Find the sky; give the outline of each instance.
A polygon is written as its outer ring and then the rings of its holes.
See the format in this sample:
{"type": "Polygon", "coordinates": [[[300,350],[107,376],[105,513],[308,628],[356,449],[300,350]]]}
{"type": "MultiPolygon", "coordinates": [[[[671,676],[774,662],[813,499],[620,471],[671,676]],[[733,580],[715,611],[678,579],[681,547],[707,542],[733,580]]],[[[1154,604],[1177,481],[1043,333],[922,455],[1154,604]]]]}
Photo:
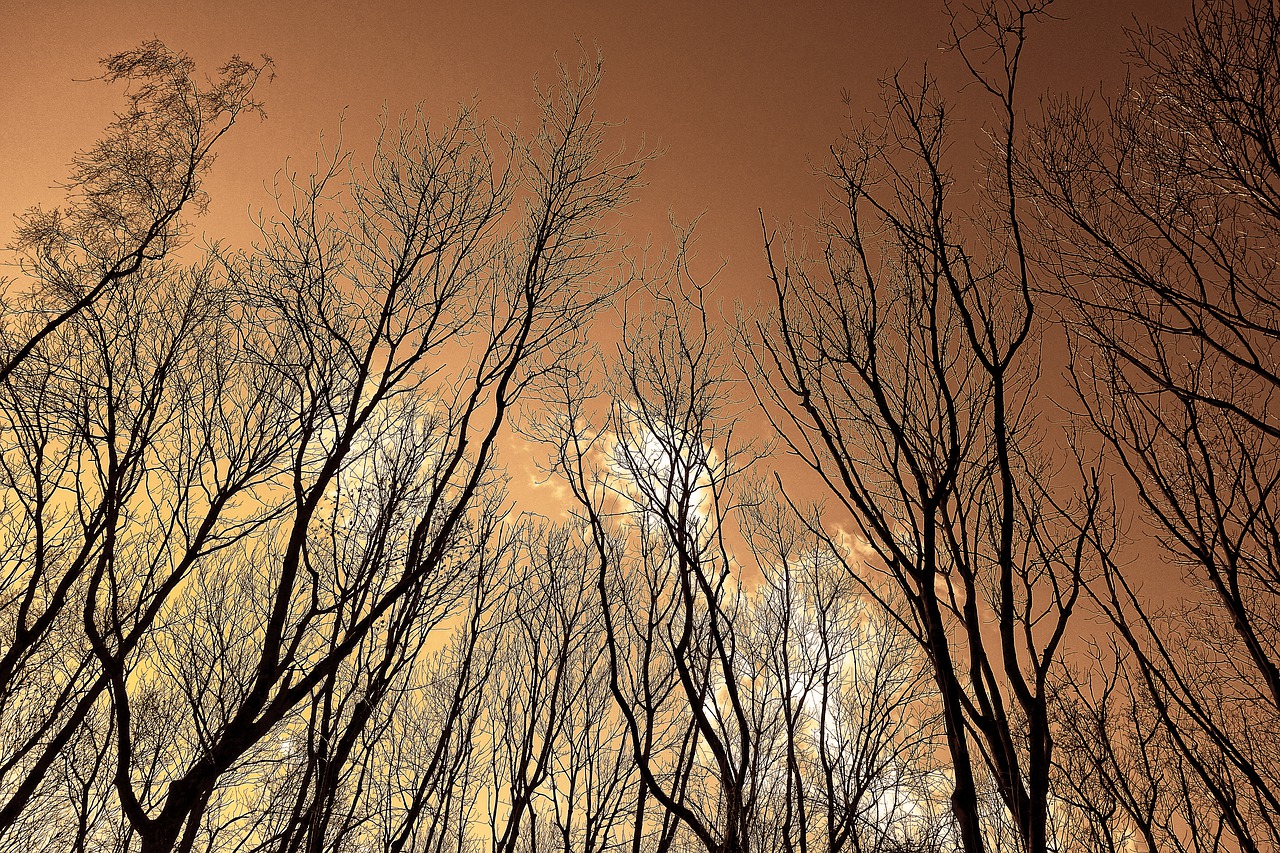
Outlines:
{"type": "MultiPolygon", "coordinates": [[[[0,244],[12,236],[12,216],[36,202],[56,203],[73,152],[91,144],[122,102],[117,89],[93,80],[99,58],[154,37],[189,54],[210,74],[233,53],[274,58],[276,78],[260,89],[268,119],[246,118],[223,142],[207,188],[212,200],[208,214],[194,223],[194,235],[246,246],[253,236],[250,214],[270,201],[264,186],[288,159],[299,169],[311,164],[322,135],[330,143],[338,136],[358,155],[369,151],[383,106],[395,115],[421,103],[428,116],[445,114],[464,101],[506,122],[532,119],[534,78],[553,79],[556,58],[575,64],[581,45],[603,51],[606,72],[598,109],[631,143],[662,147],[625,227],[633,244],[669,241],[668,214],[683,223],[700,216],[694,274],[719,271],[715,294],[729,316],[734,302],[753,303],[768,285],[759,223],[804,225],[823,202],[824,186],[813,172],[853,115],[876,109],[879,79],[895,69],[916,78],[925,63],[968,116],[967,130],[975,135],[990,112],[965,81],[956,56],[939,51],[948,29],[941,0],[801,0],[793,3],[582,0],[449,2],[294,0],[153,0],[0,2],[0,244]]],[[[1190,7],[1185,3],[1057,0],[1054,20],[1032,30],[1024,64],[1025,104],[1033,108],[1039,93],[1113,87],[1124,77],[1125,26],[1139,20],[1172,27],[1190,7]]]]}
{"type": "MultiPolygon", "coordinates": [[[[582,0],[449,2],[293,0],[114,0],[0,1],[0,192],[0,235],[7,243],[14,214],[37,201],[51,202],[73,152],[90,144],[121,102],[116,91],[94,80],[97,59],[154,37],[191,54],[210,73],[231,54],[272,56],[278,77],[261,91],[269,120],[246,120],[224,143],[211,182],[212,207],[195,232],[239,242],[251,237],[246,212],[267,200],[263,185],[287,159],[306,164],[322,135],[366,151],[384,103],[395,114],[422,102],[429,116],[477,99],[482,112],[507,120],[530,113],[533,77],[551,78],[555,55],[573,63],[581,44],[603,51],[607,70],[600,105],[604,117],[624,121],[626,138],[661,145],[666,154],[652,169],[629,228],[638,243],[650,232],[663,241],[668,210],[683,222],[701,214],[701,257],[710,264],[727,259],[723,288],[748,295],[764,283],[758,210],[771,222],[804,221],[822,200],[822,186],[812,171],[848,122],[841,91],[849,91],[853,113],[875,108],[879,78],[900,66],[914,76],[926,60],[948,91],[962,83],[955,57],[938,51],[947,31],[941,0],[803,0],[793,3],[582,0]]],[[[1123,72],[1124,26],[1135,18],[1169,24],[1185,13],[1183,3],[1059,0],[1052,10],[1060,18],[1033,31],[1026,66],[1029,95],[1048,87],[1070,91],[1115,84],[1123,72]]]]}

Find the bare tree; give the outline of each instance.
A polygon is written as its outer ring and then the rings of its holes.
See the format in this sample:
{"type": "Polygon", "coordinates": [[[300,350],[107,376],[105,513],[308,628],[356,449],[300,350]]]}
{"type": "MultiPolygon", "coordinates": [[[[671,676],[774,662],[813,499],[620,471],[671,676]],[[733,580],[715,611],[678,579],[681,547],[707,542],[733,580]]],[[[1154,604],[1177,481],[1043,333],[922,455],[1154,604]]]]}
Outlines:
{"type": "MultiPolygon", "coordinates": [[[[178,213],[199,194],[211,147],[240,112],[258,108],[249,96],[262,67],[234,61],[208,92],[192,83],[190,61],[153,43],[108,61],[108,77],[141,83],[104,142],[77,159],[68,213],[34,211],[23,220],[19,240],[37,311],[6,315],[3,467],[6,588],[0,690],[5,790],[0,826],[24,834],[50,815],[75,822],[74,844],[105,842],[123,849],[166,850],[262,844],[280,850],[342,848],[377,822],[366,798],[378,783],[375,748],[398,724],[402,690],[435,628],[454,623],[485,586],[483,568],[506,502],[493,457],[509,412],[553,365],[574,358],[587,320],[612,291],[613,214],[626,202],[647,156],[605,151],[607,127],[592,112],[601,66],[586,60],[540,96],[541,122],[527,139],[479,123],[468,109],[436,129],[420,116],[389,126],[367,167],[327,151],[309,179],[286,174],[275,218],[262,220],[262,241],[249,254],[216,253],[188,270],[163,259],[182,236],[178,213]],[[277,802],[248,809],[244,787],[275,774],[277,802]]],[[[422,836],[413,824],[453,789],[444,776],[474,730],[474,642],[462,641],[457,681],[436,746],[398,818],[382,823],[391,850],[422,836]]]]}
{"type": "Polygon", "coordinates": [[[136,539],[156,520],[174,534],[152,557],[181,563],[226,539],[217,517],[255,489],[274,441],[287,429],[256,421],[272,404],[256,400],[254,377],[216,366],[221,342],[236,337],[222,315],[223,290],[211,285],[211,266],[181,271],[164,259],[185,235],[181,215],[188,204],[202,205],[201,180],[211,164],[215,145],[243,112],[262,112],[252,90],[271,62],[257,65],[234,58],[205,86],[195,79],[190,58],[152,42],[103,60],[105,81],[129,83],[128,106],[97,144],[74,158],[66,208],[33,209],[20,217],[14,249],[21,277],[5,285],[0,398],[0,477],[3,483],[4,596],[0,603],[0,730],[5,744],[0,770],[6,792],[0,802],[0,831],[9,831],[38,794],[59,757],[91,717],[107,682],[74,627],[89,579],[122,539],[136,539]],[[241,412],[245,424],[261,428],[259,453],[236,453],[218,432],[223,383],[234,373],[250,397],[241,412]],[[225,479],[201,481],[197,471],[210,452],[226,452],[225,479]],[[147,506],[149,488],[167,490],[172,516],[147,506]],[[172,452],[181,446],[193,459],[172,452]]]}
{"type": "Polygon", "coordinates": [[[637,835],[632,809],[640,790],[638,772],[628,745],[626,727],[609,691],[607,661],[603,651],[602,629],[594,587],[594,563],[587,562],[589,585],[582,590],[592,615],[593,641],[582,648],[587,654],[578,661],[584,683],[566,720],[559,750],[554,756],[549,785],[544,794],[543,823],[552,826],[554,841],[546,847],[566,853],[596,853],[625,848],[637,835]]]}
{"type": "Polygon", "coordinates": [[[1044,325],[1024,241],[1025,224],[1013,170],[1018,141],[1016,83],[1028,25],[1045,14],[1044,4],[990,4],[979,9],[971,22],[953,17],[953,47],[995,109],[985,179],[973,188],[960,187],[944,162],[952,137],[952,115],[931,77],[915,88],[896,75],[885,84],[883,118],[858,129],[836,150],[829,174],[839,207],[824,217],[822,254],[811,261],[792,249],[779,258],[766,234],[778,309],[749,345],[750,369],[769,377],[761,392],[785,440],[839,498],[907,607],[902,623],[928,655],[942,710],[954,778],[953,810],[964,849],[981,852],[1007,815],[1021,849],[1049,850],[1054,739],[1050,710],[1067,628],[1101,539],[1095,529],[1102,502],[1097,479],[1081,471],[1085,488],[1078,499],[1056,470],[1037,422],[1038,336],[1044,325]],[[988,776],[1000,804],[986,819],[982,793],[988,776]]]}
{"type": "MultiPolygon", "coordinates": [[[[86,613],[86,630],[109,677],[116,722],[115,787],[122,810],[146,850],[191,849],[221,787],[250,763],[269,734],[345,666],[373,631],[393,630],[387,620],[418,619],[455,599],[474,531],[485,530],[484,512],[492,512],[493,454],[509,409],[549,361],[571,354],[581,325],[609,290],[595,279],[611,238],[606,217],[625,201],[639,174],[640,161],[602,154],[603,130],[591,107],[600,67],[583,62],[576,77],[565,71],[560,87],[544,96],[542,122],[529,142],[511,138],[504,168],[496,171],[484,130],[467,111],[438,131],[411,119],[387,134],[366,170],[350,170],[348,189],[332,200],[348,160],[332,156],[317,177],[291,183],[282,218],[263,226],[263,243],[253,255],[229,268],[245,295],[243,314],[265,332],[259,357],[279,370],[277,382],[291,393],[299,436],[290,447],[279,524],[236,561],[257,592],[241,619],[243,647],[180,723],[190,727],[193,748],[164,762],[160,774],[149,773],[135,683],[149,656],[120,653],[121,628],[110,602],[86,613]],[[526,208],[503,230],[508,204],[518,198],[526,208]]],[[[100,591],[115,590],[115,578],[107,576],[100,591]]]]}
{"type": "Polygon", "coordinates": [[[199,81],[192,58],[152,39],[137,48],[102,59],[103,82],[128,84],[128,110],[118,115],[101,140],[73,159],[65,208],[33,208],[20,217],[14,245],[25,285],[20,293],[28,310],[15,310],[12,287],[6,294],[0,376],[2,382],[56,330],[107,292],[164,257],[182,241],[185,231],[180,217],[190,203],[201,209],[206,201],[200,184],[214,160],[214,148],[242,113],[265,113],[252,94],[262,74],[272,71],[268,56],[259,65],[234,56],[220,69],[217,80],[199,81]]]}
{"type": "Polygon", "coordinates": [[[1280,231],[1280,52],[1280,10],[1265,2],[1197,2],[1181,31],[1141,28],[1131,33],[1133,77],[1112,101],[1057,99],[1030,141],[1026,182],[1045,212],[1045,261],[1057,275],[1067,298],[1072,350],[1071,375],[1088,423],[1104,438],[1113,458],[1135,486],[1156,537],[1188,583],[1188,597],[1170,623],[1136,587],[1130,570],[1113,564],[1097,594],[1127,647],[1125,673],[1136,682],[1115,691],[1133,711],[1116,716],[1129,723],[1127,751],[1145,763],[1159,744],[1162,767],[1178,768],[1181,803],[1166,807],[1128,796],[1125,762],[1107,759],[1131,818],[1152,843],[1179,849],[1177,823],[1196,829],[1193,849],[1267,849],[1280,843],[1280,754],[1274,749],[1280,725],[1280,551],[1277,541],[1280,429],[1275,402],[1280,386],[1280,305],[1274,287],[1280,231]],[[1150,809],[1174,808],[1179,820],[1151,816],[1150,809]],[[1150,725],[1164,730],[1152,742],[1145,733],[1150,725]]]}
{"type": "Polygon", "coordinates": [[[285,853],[328,851],[835,853],[1015,849],[1254,851],[1280,845],[1280,546],[1277,542],[1277,253],[1280,230],[1280,16],[1274,2],[1200,3],[1183,32],[1135,31],[1136,76],[1114,103],[1056,100],[1029,137],[1020,125],[1018,77],[1027,32],[1049,4],[995,0],[953,16],[952,53],[996,111],[972,185],[947,170],[956,125],[935,79],[885,81],[882,118],[857,126],[834,150],[817,254],[764,230],[776,310],[732,337],[713,320],[712,284],[690,274],[692,230],[677,229],[673,260],[658,271],[620,266],[618,220],[650,155],[609,149],[610,129],[593,112],[601,64],[586,59],[538,94],[539,120],[526,136],[461,108],[450,120],[387,119],[369,161],[326,149],[311,175],[282,171],[255,247],[175,259],[215,146],[241,114],[261,111],[253,87],[271,65],[232,60],[213,82],[195,83],[190,60],[153,42],[105,61],[105,80],[129,82],[128,109],[73,166],[66,209],[22,216],[16,245],[21,281],[5,285],[0,368],[0,848],[285,853]],[[1130,479],[1192,594],[1163,609],[1144,596],[1117,554],[1121,526],[1089,458],[1095,431],[1130,479]],[[549,472],[569,490],[567,523],[518,512],[497,451],[512,425],[550,451],[549,472]],[[1059,462],[1044,408],[1037,339],[1065,317],[1083,420],[1059,462]],[[827,512],[762,475],[768,450],[741,437],[741,414],[754,403],[839,505],[827,512]],[[1082,599],[1102,608],[1115,641],[1069,660],[1082,599]],[[591,318],[616,297],[621,320],[611,358],[588,338],[591,318]]]}
{"type": "Polygon", "coordinates": [[[734,851],[761,850],[895,850],[921,841],[946,820],[924,826],[936,780],[921,769],[934,767],[929,693],[904,634],[859,606],[860,596],[833,544],[795,522],[793,510],[750,476],[760,454],[734,438],[734,395],[726,333],[713,327],[706,302],[709,283],[696,280],[687,267],[692,232],[678,229],[675,260],[626,304],[616,360],[607,367],[605,393],[598,396],[584,367],[562,371],[558,406],[525,428],[552,447],[552,464],[569,484],[596,552],[609,689],[625,727],[631,761],[639,778],[630,820],[630,849],[734,851]]]}
{"type": "Polygon", "coordinates": [[[413,700],[404,702],[377,749],[386,781],[381,785],[375,807],[382,806],[377,826],[380,838],[370,838],[365,847],[396,853],[406,850],[440,851],[478,849],[470,832],[477,822],[483,785],[483,767],[478,753],[480,723],[493,662],[492,650],[504,625],[500,582],[483,594],[476,594],[468,623],[431,661],[416,660],[417,686],[412,689],[413,700]]]}
{"type": "Polygon", "coordinates": [[[555,447],[552,463],[565,477],[586,521],[598,558],[597,592],[603,609],[610,690],[626,724],[627,736],[642,785],[635,809],[632,850],[641,850],[648,810],[657,810],[656,850],[669,850],[682,829],[709,851],[746,851],[756,798],[749,687],[735,613],[741,581],[722,529],[735,501],[730,483],[751,457],[735,442],[727,407],[724,349],[708,320],[704,285],[692,280],[684,263],[687,232],[676,232],[681,241],[667,289],[646,288],[642,307],[625,310],[609,408],[594,425],[580,371],[562,374],[558,411],[529,429],[555,447]]]}
{"type": "Polygon", "coordinates": [[[867,853],[914,849],[945,849],[947,836],[954,831],[946,804],[937,794],[947,774],[937,755],[944,749],[936,695],[923,652],[910,634],[853,579],[848,551],[823,535],[815,535],[816,517],[803,518],[778,495],[767,495],[752,504],[743,525],[761,580],[752,604],[752,644],[765,659],[766,680],[761,721],[776,720],[773,748],[762,763],[786,769],[781,786],[774,770],[772,802],[757,831],[770,837],[757,842],[757,849],[867,853]]]}
{"type": "Polygon", "coordinates": [[[267,481],[279,471],[279,454],[293,432],[263,370],[237,362],[232,352],[240,335],[225,310],[226,293],[207,264],[188,271],[162,268],[98,299],[47,339],[9,378],[12,424],[5,469],[13,513],[6,528],[13,639],[4,709],[11,736],[3,770],[10,783],[0,815],[10,829],[40,789],[60,752],[96,717],[108,681],[79,625],[104,577],[110,576],[121,650],[133,650],[146,637],[157,605],[201,559],[238,547],[238,541],[271,519],[271,508],[260,501],[267,481]]]}
{"type": "Polygon", "coordinates": [[[593,662],[598,659],[600,648],[589,551],[572,528],[541,525],[531,527],[519,553],[519,568],[511,575],[512,611],[505,633],[495,649],[498,661],[488,687],[482,738],[489,754],[489,848],[497,853],[516,851],[524,837],[537,837],[541,829],[539,804],[546,796],[556,803],[577,793],[571,789],[558,790],[577,782],[576,775],[559,776],[566,739],[571,736],[572,716],[587,701],[593,662]]]}

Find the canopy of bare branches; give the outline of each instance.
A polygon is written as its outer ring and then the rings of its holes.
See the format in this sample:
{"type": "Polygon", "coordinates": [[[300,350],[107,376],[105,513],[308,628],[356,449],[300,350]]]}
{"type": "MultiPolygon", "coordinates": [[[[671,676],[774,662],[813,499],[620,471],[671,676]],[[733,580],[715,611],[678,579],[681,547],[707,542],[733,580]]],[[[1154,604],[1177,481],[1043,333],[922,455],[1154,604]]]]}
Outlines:
{"type": "Polygon", "coordinates": [[[0,850],[519,853],[889,853],[1103,851],[1219,853],[1280,850],[1280,9],[1274,0],[1198,0],[1181,29],[1134,28],[1127,85],[1081,98],[1023,91],[1024,56],[1054,32],[1049,1],[994,0],[952,12],[948,44],[966,78],[956,85],[903,68],[883,81],[880,111],[852,122],[821,167],[829,203],[803,235],[761,219],[768,306],[723,317],[715,282],[695,261],[695,228],[672,223],[672,247],[657,260],[632,253],[623,218],[654,155],[595,112],[603,64],[587,53],[534,92],[538,120],[524,128],[461,107],[449,116],[385,115],[369,155],[323,146],[310,169],[278,171],[251,246],[189,244],[214,158],[248,117],[262,118],[273,62],[234,57],[210,76],[158,40],[102,60],[102,83],[124,89],[123,107],[98,140],[74,157],[61,205],[20,213],[0,299],[0,850]],[[965,84],[987,103],[980,168],[956,162],[954,96],[965,84]],[[539,505],[506,476],[509,449],[529,454],[544,478],[539,505]],[[1042,362],[1059,340],[1066,354],[1062,376],[1042,362]],[[1155,595],[1138,580],[1168,576],[1155,595]]]}

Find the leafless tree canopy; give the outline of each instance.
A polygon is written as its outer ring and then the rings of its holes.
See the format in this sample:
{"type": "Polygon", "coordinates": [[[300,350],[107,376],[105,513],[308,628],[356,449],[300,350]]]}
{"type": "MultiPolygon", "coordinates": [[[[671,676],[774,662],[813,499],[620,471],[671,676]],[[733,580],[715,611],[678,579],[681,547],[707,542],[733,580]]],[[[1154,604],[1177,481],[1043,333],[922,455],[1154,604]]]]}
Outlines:
{"type": "Polygon", "coordinates": [[[1044,262],[1061,297],[1071,348],[1071,377],[1088,427],[1106,441],[1111,457],[1132,482],[1169,562],[1181,568],[1190,594],[1162,610],[1146,599],[1114,561],[1093,593],[1117,631],[1122,682],[1105,686],[1089,704],[1099,722],[1115,716],[1126,736],[1118,752],[1090,755],[1102,779],[1117,777],[1129,762],[1151,763],[1149,778],[1127,783],[1120,801],[1152,848],[1203,849],[1202,833],[1255,851],[1280,844],[1280,754],[1275,736],[1280,727],[1280,541],[1277,537],[1280,317],[1277,284],[1280,166],[1280,11],[1273,2],[1242,4],[1198,4],[1181,33],[1141,29],[1131,34],[1137,74],[1116,97],[1102,102],[1054,101],[1030,139],[1025,185],[1043,202],[1044,262]]]}
{"type": "Polygon", "coordinates": [[[734,269],[705,270],[692,227],[672,224],[672,247],[658,258],[632,253],[621,222],[652,157],[594,111],[603,66],[587,54],[534,93],[538,118],[526,129],[459,107],[451,116],[385,115],[369,154],[322,146],[312,170],[282,169],[250,247],[194,247],[186,240],[215,154],[261,105],[272,62],[232,59],[211,76],[156,40],[103,60],[103,83],[124,87],[124,107],[97,142],[74,157],[62,205],[19,215],[0,320],[0,850],[455,853],[768,853],[1261,851],[1280,849],[1280,48],[1280,10],[1273,0],[1201,0],[1181,29],[1134,28],[1127,85],[1088,97],[1029,96],[1020,77],[1025,54],[1054,34],[1049,2],[998,1],[952,10],[948,60],[985,104],[975,172],[946,78],[903,68],[883,81],[880,108],[853,122],[822,167],[829,200],[809,232],[762,222],[770,306],[723,318],[716,288],[734,269]],[[509,485],[502,453],[513,446],[542,468],[538,486],[509,485]],[[1064,378],[1040,363],[1061,340],[1069,358],[1064,378]]]}

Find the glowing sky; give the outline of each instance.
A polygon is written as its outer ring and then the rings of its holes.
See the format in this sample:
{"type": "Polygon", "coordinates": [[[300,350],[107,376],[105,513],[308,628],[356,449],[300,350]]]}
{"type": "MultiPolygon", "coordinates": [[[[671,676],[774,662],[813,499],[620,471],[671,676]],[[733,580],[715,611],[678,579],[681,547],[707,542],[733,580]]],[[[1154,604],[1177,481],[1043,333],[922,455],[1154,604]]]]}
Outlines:
{"type": "MultiPolygon", "coordinates": [[[[345,109],[344,138],[358,152],[367,146],[383,101],[395,113],[422,101],[429,115],[478,97],[482,112],[507,120],[530,111],[532,76],[550,77],[554,53],[575,61],[578,41],[604,50],[607,73],[601,105],[605,117],[626,120],[625,136],[659,141],[668,154],[653,167],[630,227],[637,242],[650,233],[665,242],[667,209],[684,221],[704,212],[699,245],[704,262],[730,261],[719,282],[733,297],[749,295],[763,284],[758,208],[772,221],[803,220],[822,200],[822,185],[811,173],[846,122],[840,91],[849,90],[855,112],[876,107],[876,79],[900,65],[915,76],[926,59],[950,91],[960,82],[956,59],[937,50],[947,31],[941,0],[855,0],[785,3],[582,0],[457,2],[254,0],[127,0],[120,2],[0,0],[0,117],[0,208],[11,215],[38,200],[57,201],[49,186],[63,177],[73,151],[90,143],[120,103],[117,92],[92,81],[98,58],[152,37],[192,54],[201,69],[210,70],[232,53],[273,56],[279,77],[262,91],[270,119],[247,121],[226,140],[208,188],[214,200],[209,215],[197,224],[195,233],[241,241],[251,236],[245,212],[267,200],[261,185],[291,156],[304,169],[322,132],[332,140],[345,109]]],[[[1171,24],[1184,13],[1183,3],[1061,0],[1053,11],[1066,20],[1040,27],[1030,42],[1026,82],[1028,95],[1049,85],[1075,92],[1122,75],[1123,28],[1134,16],[1171,24]]],[[[7,243],[12,220],[5,216],[0,235],[7,243]]]]}
{"type": "MultiPolygon", "coordinates": [[[[163,0],[0,2],[0,117],[0,211],[0,244],[10,239],[13,215],[35,202],[58,203],[56,188],[74,151],[89,145],[122,103],[118,91],[95,81],[98,58],[154,37],[193,56],[200,70],[211,72],[232,54],[273,56],[278,77],[260,90],[269,119],[247,118],[224,140],[207,189],[213,199],[207,216],[195,222],[194,235],[245,245],[255,236],[248,214],[270,203],[264,185],[289,157],[298,170],[310,170],[322,132],[330,144],[340,131],[357,156],[368,153],[384,103],[394,115],[421,102],[428,116],[447,112],[460,102],[478,99],[481,113],[507,121],[532,115],[533,78],[552,79],[556,55],[576,63],[580,44],[604,52],[606,75],[599,106],[603,118],[623,121],[626,140],[664,147],[625,226],[633,244],[669,242],[668,210],[683,223],[701,214],[694,273],[709,274],[721,266],[714,297],[731,316],[734,301],[753,303],[767,285],[759,222],[805,224],[824,199],[825,187],[812,171],[847,124],[846,90],[855,116],[878,107],[878,79],[896,68],[915,80],[926,61],[945,93],[956,93],[964,79],[958,58],[938,50],[948,31],[941,0],[806,0],[797,3],[580,0],[477,0],[470,2],[251,0],[163,0]]],[[[1062,19],[1033,30],[1024,64],[1024,105],[1034,109],[1036,95],[1047,88],[1077,92],[1122,79],[1125,25],[1140,19],[1174,26],[1184,13],[1183,3],[1059,0],[1053,11],[1062,19]]],[[[957,104],[971,116],[958,134],[972,139],[991,112],[971,88],[957,104]]],[[[506,456],[515,482],[533,483],[540,477],[523,450],[506,456]]],[[[551,489],[534,502],[551,515],[563,502],[551,489]]],[[[1060,376],[1061,367],[1049,342],[1045,372],[1060,376]]],[[[954,148],[956,170],[974,151],[954,148]]]]}

